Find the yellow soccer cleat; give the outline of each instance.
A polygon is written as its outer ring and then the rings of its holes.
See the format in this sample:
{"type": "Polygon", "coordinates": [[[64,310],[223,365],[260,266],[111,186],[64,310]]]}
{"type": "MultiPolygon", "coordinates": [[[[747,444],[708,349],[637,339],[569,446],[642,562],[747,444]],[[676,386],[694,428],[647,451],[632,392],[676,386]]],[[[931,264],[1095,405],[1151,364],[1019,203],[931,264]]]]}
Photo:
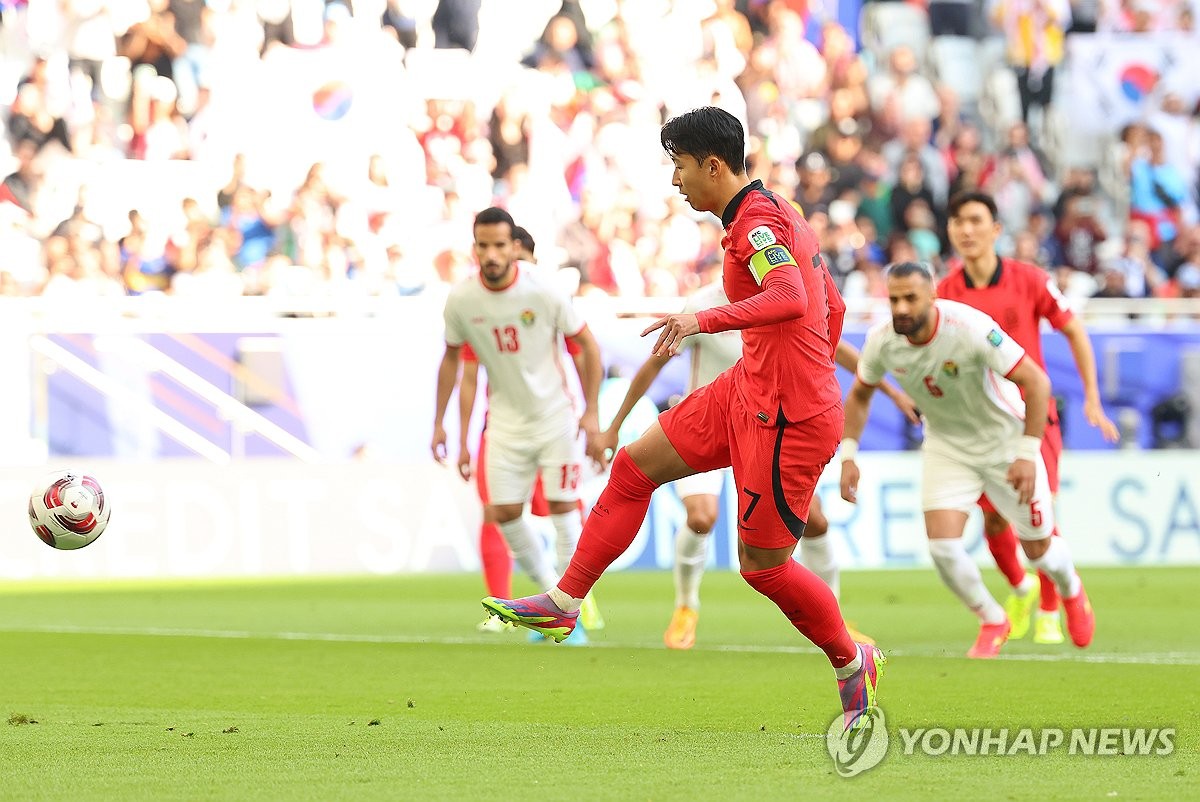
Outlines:
{"type": "Polygon", "coordinates": [[[1040,600],[1041,594],[1040,583],[1036,581],[1036,576],[1029,574],[1033,580],[1031,589],[1023,596],[1011,592],[1004,602],[1005,613],[1013,627],[1008,639],[1015,640],[1022,639],[1029,631],[1032,615],[1040,600]]]}
{"type": "Polygon", "coordinates": [[[1059,611],[1049,612],[1038,611],[1033,618],[1033,643],[1045,645],[1063,644],[1064,640],[1059,611]]]}
{"type": "Polygon", "coordinates": [[[605,622],[596,602],[593,594],[590,590],[584,597],[580,610],[579,622],[586,630],[598,631],[604,629],[605,622]]]}

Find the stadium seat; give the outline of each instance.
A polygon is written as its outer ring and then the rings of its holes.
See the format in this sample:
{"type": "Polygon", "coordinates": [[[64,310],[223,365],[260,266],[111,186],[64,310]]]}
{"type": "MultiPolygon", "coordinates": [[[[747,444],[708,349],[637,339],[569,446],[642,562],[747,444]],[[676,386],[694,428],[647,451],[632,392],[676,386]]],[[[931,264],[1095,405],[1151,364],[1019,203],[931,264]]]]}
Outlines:
{"type": "Polygon", "coordinates": [[[904,45],[911,47],[919,62],[925,60],[930,38],[928,15],[924,9],[908,3],[888,0],[884,2],[867,3],[863,8],[860,18],[860,31],[863,47],[871,53],[876,64],[885,63],[888,53],[897,46],[904,45]]]}
{"type": "Polygon", "coordinates": [[[929,63],[933,76],[940,82],[952,88],[964,106],[971,106],[978,102],[983,92],[984,74],[981,68],[979,46],[976,40],[968,37],[948,36],[935,37],[930,43],[928,55],[929,63]]]}

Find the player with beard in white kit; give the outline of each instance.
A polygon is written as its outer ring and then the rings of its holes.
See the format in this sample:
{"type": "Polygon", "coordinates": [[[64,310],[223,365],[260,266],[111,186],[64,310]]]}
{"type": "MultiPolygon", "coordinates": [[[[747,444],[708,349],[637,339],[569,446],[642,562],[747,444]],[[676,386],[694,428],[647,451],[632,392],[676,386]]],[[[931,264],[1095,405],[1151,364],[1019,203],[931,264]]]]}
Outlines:
{"type": "Polygon", "coordinates": [[[446,349],[439,367],[432,450],[436,460],[446,463],[448,438],[442,423],[459,374],[462,347],[467,343],[487,372],[490,391],[486,464],[490,497],[489,512],[500,528],[518,564],[540,588],[559,581],[550,558],[524,520],[523,512],[540,469],[556,538],[556,551],[569,559],[583,529],[578,490],[586,444],[598,435],[597,399],[602,370],[599,347],[567,295],[536,272],[518,265],[512,216],[494,206],[479,213],[474,222],[474,248],[480,271],[452,287],[444,309],[446,349]],[[573,341],[581,351],[580,380],[584,396],[584,411],[579,415],[563,369],[562,335],[573,341]]]}
{"type": "Polygon", "coordinates": [[[1091,643],[1096,620],[1064,538],[1051,536],[1055,529],[1053,501],[1040,445],[1046,425],[1050,383],[1045,373],[991,317],[965,304],[935,298],[933,276],[925,265],[905,261],[888,268],[887,283],[892,319],[871,328],[864,345],[855,382],[845,402],[845,426],[841,449],[841,496],[854,503],[860,473],[855,458],[874,389],[888,372],[916,399],[925,421],[925,438],[922,448],[922,503],[930,552],[941,579],[981,621],[980,632],[967,657],[995,658],[1013,628],[1007,616],[984,584],[978,567],[968,554],[961,538],[971,509],[984,491],[1004,518],[1013,523],[1028,560],[1052,579],[1061,594],[1072,641],[1081,648],[1091,643]]]}

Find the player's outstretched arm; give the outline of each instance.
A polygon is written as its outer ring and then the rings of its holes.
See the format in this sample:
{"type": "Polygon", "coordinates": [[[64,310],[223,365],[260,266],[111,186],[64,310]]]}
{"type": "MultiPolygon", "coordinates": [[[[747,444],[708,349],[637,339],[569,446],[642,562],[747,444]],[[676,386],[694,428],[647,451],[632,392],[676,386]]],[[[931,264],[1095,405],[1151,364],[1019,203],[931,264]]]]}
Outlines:
{"type": "Polygon", "coordinates": [[[1094,351],[1090,339],[1080,319],[1075,316],[1062,327],[1061,331],[1068,340],[1084,390],[1084,413],[1089,424],[1100,429],[1105,440],[1111,443],[1117,443],[1121,437],[1116,426],[1105,414],[1100,396],[1094,351]]]}
{"type": "MultiPolygon", "coordinates": [[[[913,425],[920,425],[920,414],[915,401],[902,390],[886,382],[880,385],[881,390],[913,425]]],[[[835,359],[837,364],[856,376],[860,352],[855,347],[843,340],[838,340],[835,352],[835,359]]]]}
{"type": "Polygon", "coordinates": [[[792,262],[771,268],[762,279],[760,292],[735,303],[702,310],[696,315],[700,333],[712,333],[769,325],[799,318],[807,313],[809,302],[798,268],[792,262]]]}
{"type": "Polygon", "coordinates": [[[1039,457],[1047,417],[1043,411],[1047,409],[1050,395],[1050,382],[1044,371],[1031,359],[1023,358],[1007,377],[1020,387],[1024,396],[1026,409],[1025,430],[1016,457],[1008,470],[1007,479],[1017,492],[1020,504],[1028,504],[1032,500],[1035,489],[1036,473],[1036,461],[1039,457]]]}
{"type": "Polygon", "coordinates": [[[472,473],[469,440],[470,424],[477,395],[478,385],[479,364],[477,360],[466,358],[463,362],[462,375],[459,384],[459,398],[460,440],[457,466],[461,477],[466,481],[470,480],[472,473]]]}
{"type": "Polygon", "coordinates": [[[461,346],[453,346],[447,343],[438,373],[433,437],[431,444],[431,449],[434,459],[443,465],[447,457],[446,434],[443,425],[445,414],[458,377],[461,346]]]}
{"type": "Polygon", "coordinates": [[[876,388],[856,377],[844,405],[845,423],[840,451],[841,459],[841,470],[840,491],[842,499],[856,504],[856,495],[860,474],[855,458],[857,454],[860,438],[865,427],[871,400],[876,388]]]}

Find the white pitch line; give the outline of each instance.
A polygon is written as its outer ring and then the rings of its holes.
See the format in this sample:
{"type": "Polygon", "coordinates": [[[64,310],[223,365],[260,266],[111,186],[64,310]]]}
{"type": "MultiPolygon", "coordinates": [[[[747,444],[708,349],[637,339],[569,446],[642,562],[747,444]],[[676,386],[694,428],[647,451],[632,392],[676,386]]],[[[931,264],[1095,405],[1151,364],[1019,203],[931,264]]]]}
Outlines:
{"type": "MultiPolygon", "coordinates": [[[[413,645],[525,645],[524,638],[516,639],[510,634],[440,637],[279,631],[279,632],[151,627],[89,627],[65,625],[26,626],[0,626],[0,632],[122,636],[183,637],[226,639],[366,643],[413,645]]],[[[1200,652],[1168,652],[1135,654],[1076,652],[1059,652],[1040,654],[1004,654],[999,659],[1003,661],[1033,662],[1200,666],[1200,652]]],[[[698,644],[693,651],[765,654],[821,654],[817,648],[802,646],[736,644],[698,644]]],[[[885,649],[888,656],[909,657],[967,659],[961,655],[935,650],[885,649]]],[[[664,651],[662,645],[636,642],[592,641],[588,646],[609,649],[631,649],[664,651]]]]}

